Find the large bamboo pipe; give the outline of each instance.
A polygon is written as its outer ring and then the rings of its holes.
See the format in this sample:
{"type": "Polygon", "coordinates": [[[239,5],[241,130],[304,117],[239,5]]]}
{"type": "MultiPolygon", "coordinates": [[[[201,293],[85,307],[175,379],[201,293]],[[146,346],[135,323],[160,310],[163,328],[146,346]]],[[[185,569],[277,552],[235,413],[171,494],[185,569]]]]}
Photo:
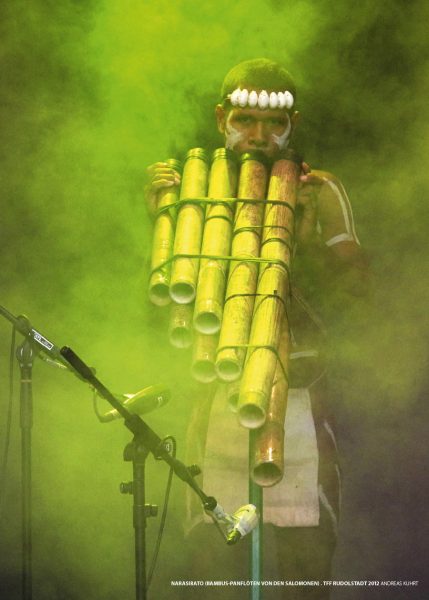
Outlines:
{"type": "MultiPolygon", "coordinates": [[[[247,262],[246,258],[259,258],[261,228],[264,208],[262,203],[254,203],[238,202],[236,211],[231,256],[243,258],[232,262],[230,268],[216,364],[216,370],[220,379],[224,381],[233,381],[240,378],[245,355],[245,349],[237,346],[247,345],[254,303],[258,272],[258,264],[254,262],[247,262]]],[[[267,174],[266,159],[264,155],[258,152],[242,154],[241,160],[242,164],[239,181],[238,198],[259,200],[265,198],[267,182],[267,174]]]]}
{"type": "MultiPolygon", "coordinates": [[[[219,331],[221,324],[225,291],[225,285],[228,266],[227,261],[212,259],[201,259],[194,313],[194,326],[200,333],[213,334],[219,331]]],[[[228,256],[230,252],[234,211],[234,204],[208,204],[207,208],[201,255],[222,256],[228,256]]],[[[209,182],[208,198],[212,199],[233,198],[236,194],[238,171],[236,155],[225,148],[220,148],[213,153],[209,182]]]]}
{"type": "Polygon", "coordinates": [[[256,430],[253,439],[251,466],[251,475],[255,483],[263,487],[273,486],[282,479],[284,471],[284,424],[287,405],[288,381],[289,333],[288,324],[284,323],[280,342],[279,355],[267,410],[267,417],[263,426],[256,430]]]}
{"type": "MultiPolygon", "coordinates": [[[[179,209],[174,245],[173,256],[183,254],[193,256],[198,256],[200,252],[204,221],[204,208],[198,203],[185,203],[179,209]]],[[[208,172],[207,156],[204,150],[200,148],[194,148],[187,153],[183,172],[180,196],[181,200],[206,197],[208,172]]],[[[172,300],[183,305],[191,302],[195,299],[199,265],[199,258],[177,257],[174,261],[171,274],[170,293],[172,300]]]]}
{"type": "MultiPolygon", "coordinates": [[[[165,188],[160,190],[157,195],[157,209],[160,211],[157,216],[154,227],[151,264],[151,274],[149,284],[149,297],[153,304],[163,306],[167,304],[171,301],[169,293],[171,266],[170,260],[172,255],[177,212],[175,204],[179,196],[178,186],[165,188]]],[[[181,170],[181,163],[174,159],[167,159],[167,164],[178,172],[181,170]]]]}
{"type": "Polygon", "coordinates": [[[261,427],[265,421],[268,402],[271,392],[277,361],[277,354],[285,309],[288,298],[289,284],[289,271],[291,260],[295,205],[300,172],[301,159],[293,150],[289,150],[273,165],[268,194],[268,200],[277,201],[273,204],[267,204],[264,219],[264,233],[261,254],[261,258],[271,261],[279,261],[278,264],[269,262],[263,264],[260,271],[248,350],[240,391],[238,406],[238,415],[240,423],[250,429],[261,427]]]}

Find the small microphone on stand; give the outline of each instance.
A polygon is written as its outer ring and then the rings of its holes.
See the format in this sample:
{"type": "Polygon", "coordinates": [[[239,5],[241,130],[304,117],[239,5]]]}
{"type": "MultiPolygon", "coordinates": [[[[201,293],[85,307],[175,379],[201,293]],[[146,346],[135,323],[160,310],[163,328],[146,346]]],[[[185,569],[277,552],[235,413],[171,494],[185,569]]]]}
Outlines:
{"type": "Polygon", "coordinates": [[[206,509],[207,514],[211,516],[219,530],[221,525],[226,526],[226,534],[220,530],[228,545],[232,545],[236,543],[243,537],[249,533],[257,526],[259,519],[258,511],[255,505],[251,504],[244,505],[232,514],[226,513],[220,504],[216,504],[215,508],[206,509]]]}
{"type": "Polygon", "coordinates": [[[232,529],[227,536],[227,544],[232,545],[238,542],[243,537],[252,531],[258,525],[258,516],[256,506],[252,504],[248,504],[239,508],[232,516],[232,517],[235,522],[232,529]]]}
{"type": "MultiPolygon", "coordinates": [[[[117,398],[131,413],[141,415],[146,414],[166,404],[170,398],[170,389],[163,385],[154,385],[143,389],[133,394],[124,394],[121,396],[117,396],[117,398]]],[[[115,408],[102,415],[98,415],[101,422],[109,422],[123,417],[115,408]]]]}

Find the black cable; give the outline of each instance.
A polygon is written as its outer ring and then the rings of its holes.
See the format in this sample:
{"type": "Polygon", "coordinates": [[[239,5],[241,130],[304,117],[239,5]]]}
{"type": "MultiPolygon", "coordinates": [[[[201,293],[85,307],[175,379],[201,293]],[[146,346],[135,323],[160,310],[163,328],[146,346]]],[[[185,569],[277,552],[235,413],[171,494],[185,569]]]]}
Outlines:
{"type": "Polygon", "coordinates": [[[2,516],[6,492],[6,477],[10,440],[12,417],[13,393],[14,367],[15,353],[15,346],[16,330],[13,325],[12,330],[11,345],[10,349],[9,366],[9,393],[7,413],[6,424],[5,441],[2,462],[0,480],[0,519],[2,516]]]}
{"type": "MultiPolygon", "coordinates": [[[[170,467],[165,494],[164,503],[157,539],[155,546],[154,554],[152,560],[148,573],[147,588],[150,586],[153,576],[155,570],[165,525],[168,508],[169,497],[170,495],[173,476],[173,468],[170,467]]],[[[176,439],[172,436],[167,436],[162,440],[162,444],[164,447],[166,442],[171,441],[172,447],[171,453],[174,459],[176,456],[176,439]]]]}

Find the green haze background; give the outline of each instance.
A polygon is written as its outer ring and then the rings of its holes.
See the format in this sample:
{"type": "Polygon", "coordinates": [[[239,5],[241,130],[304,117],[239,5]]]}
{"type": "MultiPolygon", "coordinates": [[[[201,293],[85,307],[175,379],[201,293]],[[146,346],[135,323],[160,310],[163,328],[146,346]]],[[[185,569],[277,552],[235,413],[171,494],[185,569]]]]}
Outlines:
{"type": "MultiPolygon", "coordinates": [[[[312,166],[331,170],[344,182],[353,204],[359,237],[372,259],[375,292],[374,307],[340,320],[334,328],[336,402],[345,477],[342,529],[335,570],[336,579],[420,579],[420,588],[414,591],[395,589],[395,598],[423,597],[427,481],[426,400],[429,389],[427,373],[428,307],[427,247],[429,173],[427,167],[429,73],[427,35],[429,5],[422,1],[303,1],[257,0],[208,2],[35,0],[30,3],[14,0],[0,7],[1,47],[1,303],[15,314],[26,313],[34,325],[59,345],[68,344],[96,369],[103,382],[114,391],[131,391],[162,381],[175,388],[171,403],[147,419],[160,434],[175,433],[179,442],[179,457],[184,455],[183,439],[190,401],[186,391],[189,357],[169,348],[158,312],[146,300],[147,260],[151,227],[142,198],[146,165],[196,146],[217,146],[213,110],[225,72],[238,61],[263,55],[283,62],[296,78],[302,122],[295,142],[312,166]]],[[[118,482],[130,479],[130,467],[122,462],[122,451],[130,436],[120,423],[100,426],[92,411],[90,390],[71,376],[37,361],[34,370],[33,488],[34,500],[34,587],[37,600],[60,598],[111,599],[133,595],[133,534],[131,526],[131,498],[118,494],[118,482]]],[[[19,598],[20,548],[19,406],[16,380],[11,442],[1,534],[2,598],[19,598]]],[[[175,481],[165,542],[161,554],[156,584],[169,595],[169,582],[162,579],[162,564],[181,558],[173,546],[177,533],[182,484],[175,481]]],[[[0,324],[1,428],[2,446],[6,425],[10,326],[4,321],[0,324]]],[[[168,469],[150,459],[148,501],[161,503],[168,469]]],[[[333,598],[362,598],[365,591],[349,589],[334,593],[333,598]]],[[[160,519],[149,522],[150,548],[160,519]]],[[[394,597],[386,590],[372,590],[371,598],[394,597]]]]}

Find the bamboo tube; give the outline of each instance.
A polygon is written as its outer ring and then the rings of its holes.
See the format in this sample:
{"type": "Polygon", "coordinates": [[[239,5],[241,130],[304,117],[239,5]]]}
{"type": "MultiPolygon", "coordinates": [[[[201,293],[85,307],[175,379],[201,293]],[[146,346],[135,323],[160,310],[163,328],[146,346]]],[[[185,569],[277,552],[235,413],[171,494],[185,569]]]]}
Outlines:
{"type": "MultiPolygon", "coordinates": [[[[257,263],[238,260],[231,263],[229,275],[216,364],[216,370],[220,379],[224,381],[233,381],[239,379],[245,355],[245,350],[234,346],[247,344],[254,303],[254,294],[256,290],[258,267],[257,263]]],[[[236,257],[254,258],[259,256],[260,241],[263,210],[263,204],[238,202],[235,219],[231,256],[236,257]]],[[[260,152],[244,154],[241,158],[242,164],[239,182],[238,197],[245,199],[263,199],[266,193],[267,177],[266,159],[260,152]]]]}
{"type": "Polygon", "coordinates": [[[239,381],[223,384],[227,386],[226,390],[227,402],[230,409],[233,413],[237,413],[237,408],[239,393],[239,381]]]}
{"type": "MultiPolygon", "coordinates": [[[[225,291],[226,275],[228,267],[227,260],[202,259],[200,267],[195,305],[194,320],[194,326],[200,333],[213,334],[219,331],[221,324],[225,291]]],[[[207,205],[207,207],[201,254],[205,255],[220,256],[227,256],[230,252],[234,205],[218,204],[207,205]]],[[[222,147],[214,152],[210,174],[208,196],[214,199],[231,198],[235,197],[238,177],[235,154],[222,147]]]]}
{"type": "MultiPolygon", "coordinates": [[[[181,254],[198,255],[200,251],[204,220],[204,209],[200,204],[186,203],[179,209],[173,255],[181,254]]],[[[187,153],[183,172],[180,199],[189,199],[206,197],[208,168],[206,152],[200,148],[195,148],[187,153]]],[[[170,288],[170,296],[176,303],[185,304],[192,302],[195,297],[199,265],[199,258],[175,258],[172,268],[170,288]]]]}
{"type": "MultiPolygon", "coordinates": [[[[283,317],[288,296],[289,274],[284,266],[267,262],[262,266],[259,278],[248,351],[240,391],[238,410],[239,421],[244,426],[252,429],[261,427],[265,421],[268,403],[277,362],[277,356],[283,317]]],[[[268,200],[277,200],[286,204],[267,205],[264,222],[265,226],[261,258],[280,260],[289,267],[291,255],[291,243],[293,227],[293,212],[296,202],[296,194],[299,178],[301,161],[294,151],[288,150],[284,157],[276,161],[272,170],[268,195],[268,200]]]]}
{"type": "Polygon", "coordinates": [[[193,378],[200,382],[205,383],[213,382],[216,378],[215,363],[216,351],[218,340],[218,336],[204,334],[196,332],[194,339],[194,344],[193,357],[191,371],[193,378]]]}
{"type": "MultiPolygon", "coordinates": [[[[159,306],[167,305],[171,301],[169,293],[170,278],[171,272],[171,263],[163,264],[171,258],[172,254],[177,213],[175,205],[178,199],[179,194],[177,185],[160,190],[157,195],[157,209],[165,209],[158,214],[155,222],[152,247],[151,274],[149,284],[149,297],[152,303],[159,306]],[[167,210],[170,205],[171,208],[167,210]]],[[[167,164],[175,169],[177,172],[181,172],[181,163],[174,159],[167,159],[167,164]]]]}
{"type": "Polygon", "coordinates": [[[288,382],[287,376],[289,349],[289,329],[286,322],[282,331],[279,350],[279,360],[276,367],[275,375],[267,410],[267,416],[265,424],[255,432],[251,457],[251,475],[255,483],[263,487],[273,486],[283,478],[284,468],[284,424],[287,404],[288,382]]]}
{"type": "Polygon", "coordinates": [[[177,348],[189,348],[192,344],[192,325],[193,305],[189,304],[185,305],[173,303],[171,307],[169,327],[169,338],[171,345],[177,348]]]}

